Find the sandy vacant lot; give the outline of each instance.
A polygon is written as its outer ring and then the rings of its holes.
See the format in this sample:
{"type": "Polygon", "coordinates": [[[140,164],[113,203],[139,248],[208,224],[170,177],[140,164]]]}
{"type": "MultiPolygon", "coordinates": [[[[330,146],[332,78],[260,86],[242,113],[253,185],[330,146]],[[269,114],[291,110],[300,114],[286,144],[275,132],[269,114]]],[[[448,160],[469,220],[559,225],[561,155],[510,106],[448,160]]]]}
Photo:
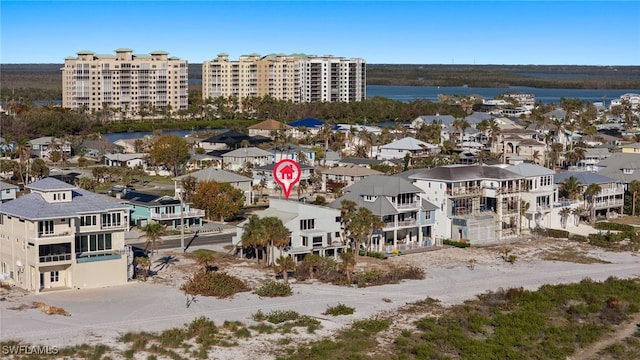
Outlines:
{"type": "MultiPolygon", "coordinates": [[[[62,347],[68,345],[87,343],[93,344],[100,343],[116,347],[121,346],[117,341],[118,336],[131,331],[158,331],[181,326],[199,316],[206,316],[219,325],[226,320],[252,323],[250,316],[260,310],[266,313],[278,309],[294,310],[321,320],[323,328],[314,334],[301,333],[293,336],[294,341],[316,340],[358,319],[391,312],[403,305],[430,297],[438,299],[446,305],[460,303],[480,293],[500,288],[519,287],[535,289],[541,285],[574,282],[588,277],[594,280],[603,280],[610,276],[625,278],[640,276],[640,258],[637,254],[608,252],[566,240],[544,239],[509,245],[510,253],[517,256],[517,261],[512,264],[505,262],[502,257],[504,247],[466,249],[450,248],[395,257],[379,261],[388,264],[411,264],[426,269],[426,279],[417,281],[406,281],[400,284],[365,288],[353,288],[334,286],[315,282],[305,283],[293,283],[294,295],[286,298],[261,298],[249,292],[236,295],[233,299],[220,299],[200,297],[190,306],[186,306],[186,297],[178,288],[194,265],[192,260],[179,253],[166,251],[154,256],[154,261],[165,255],[175,259],[163,267],[157,266],[158,274],[147,282],[134,281],[124,286],[90,290],[71,290],[45,293],[36,295],[4,290],[0,298],[0,340],[20,340],[36,344],[62,347]],[[340,303],[356,308],[355,315],[335,317],[321,315],[328,307],[340,303]],[[70,316],[48,315],[30,306],[35,301],[63,308],[70,316]],[[563,261],[543,260],[562,256],[567,258],[605,261],[587,264],[563,261]]],[[[235,359],[250,356],[254,359],[272,359],[273,335],[239,340],[240,346],[216,349],[214,356],[218,359],[235,359]],[[265,351],[255,352],[256,345],[265,351]]],[[[234,259],[231,265],[221,266],[221,270],[242,277],[254,285],[274,276],[249,261],[234,259]]],[[[359,267],[376,266],[375,261],[360,262],[359,267]]]]}

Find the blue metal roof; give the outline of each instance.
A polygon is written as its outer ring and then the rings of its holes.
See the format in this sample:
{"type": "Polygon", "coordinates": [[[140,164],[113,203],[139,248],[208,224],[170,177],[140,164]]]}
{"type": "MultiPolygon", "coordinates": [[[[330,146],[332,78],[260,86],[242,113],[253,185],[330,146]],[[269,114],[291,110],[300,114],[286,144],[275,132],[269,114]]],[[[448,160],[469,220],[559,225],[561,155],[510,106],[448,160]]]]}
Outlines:
{"type": "Polygon", "coordinates": [[[288,124],[289,125],[293,127],[303,127],[312,128],[321,127],[325,124],[323,121],[313,118],[303,118],[305,119],[298,120],[288,124]]]}

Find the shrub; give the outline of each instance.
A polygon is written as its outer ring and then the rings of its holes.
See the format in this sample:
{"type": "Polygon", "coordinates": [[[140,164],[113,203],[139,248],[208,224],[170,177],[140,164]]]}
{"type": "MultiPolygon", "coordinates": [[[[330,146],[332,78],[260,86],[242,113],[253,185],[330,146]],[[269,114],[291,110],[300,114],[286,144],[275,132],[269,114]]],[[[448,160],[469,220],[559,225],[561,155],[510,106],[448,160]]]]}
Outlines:
{"type": "Polygon", "coordinates": [[[386,255],[385,254],[380,252],[368,251],[366,252],[361,250],[359,253],[360,256],[365,256],[380,259],[385,259],[386,257],[386,255]]]}
{"type": "Polygon", "coordinates": [[[377,318],[372,318],[370,319],[360,320],[353,323],[353,328],[361,330],[367,333],[377,333],[384,330],[388,329],[390,325],[389,321],[385,319],[377,318]]]}
{"type": "Polygon", "coordinates": [[[295,311],[289,310],[274,310],[267,314],[265,320],[271,323],[277,324],[292,320],[296,320],[300,318],[300,314],[295,311]]]}
{"type": "Polygon", "coordinates": [[[631,225],[615,223],[611,222],[596,222],[598,223],[594,224],[594,228],[602,230],[613,230],[626,232],[635,233],[635,227],[631,225]]]}
{"type": "Polygon", "coordinates": [[[565,230],[553,229],[548,228],[546,229],[534,230],[536,233],[550,237],[557,238],[569,238],[570,233],[569,232],[565,230]]]}
{"type": "Polygon", "coordinates": [[[292,290],[291,286],[287,283],[283,283],[272,280],[268,280],[261,285],[261,286],[253,292],[259,296],[266,297],[283,297],[292,295],[292,290]]]}
{"type": "Polygon", "coordinates": [[[179,288],[190,295],[214,296],[220,298],[230,297],[239,292],[244,292],[250,290],[249,286],[242,280],[236,277],[223,272],[211,272],[199,271],[179,288]]]}
{"type": "Polygon", "coordinates": [[[338,305],[334,306],[329,306],[323,314],[324,315],[338,316],[343,315],[350,315],[354,313],[355,312],[355,308],[344,305],[345,304],[338,303],[338,305]]]}
{"type": "Polygon", "coordinates": [[[470,243],[466,242],[449,240],[450,239],[445,239],[444,241],[443,239],[443,244],[446,245],[462,248],[465,248],[470,247],[470,243]]]}

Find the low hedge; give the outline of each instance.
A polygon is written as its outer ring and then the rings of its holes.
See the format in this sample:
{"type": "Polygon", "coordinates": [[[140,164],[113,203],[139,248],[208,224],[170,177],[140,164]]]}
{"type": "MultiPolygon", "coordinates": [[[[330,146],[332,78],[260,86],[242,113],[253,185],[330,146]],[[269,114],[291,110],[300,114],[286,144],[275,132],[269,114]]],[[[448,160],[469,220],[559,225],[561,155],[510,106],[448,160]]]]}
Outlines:
{"type": "Polygon", "coordinates": [[[542,235],[555,238],[566,238],[568,239],[570,235],[569,231],[557,229],[552,229],[548,228],[546,229],[538,229],[534,230],[534,232],[540,235],[542,235]]]}
{"type": "Polygon", "coordinates": [[[597,222],[594,226],[594,228],[601,230],[611,230],[636,233],[635,232],[636,230],[634,226],[625,224],[622,224],[610,222],[597,222]]]}
{"type": "Polygon", "coordinates": [[[470,243],[468,242],[457,241],[449,240],[443,240],[443,244],[445,245],[456,246],[454,247],[465,248],[470,247],[470,243]]]}

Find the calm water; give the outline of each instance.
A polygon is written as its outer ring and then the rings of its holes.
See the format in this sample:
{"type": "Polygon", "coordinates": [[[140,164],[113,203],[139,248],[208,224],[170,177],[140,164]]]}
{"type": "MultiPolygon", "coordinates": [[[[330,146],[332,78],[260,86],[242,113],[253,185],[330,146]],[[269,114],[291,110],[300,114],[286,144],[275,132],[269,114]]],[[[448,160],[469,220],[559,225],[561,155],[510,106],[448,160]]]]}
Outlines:
{"type": "MultiPolygon", "coordinates": [[[[600,90],[588,89],[543,89],[527,87],[492,88],[451,87],[409,86],[393,86],[367,85],[367,98],[378,96],[404,102],[409,102],[418,99],[424,99],[437,102],[439,94],[452,95],[479,95],[489,99],[493,99],[496,95],[510,91],[531,93],[535,95],[536,101],[540,100],[546,103],[554,103],[559,104],[562,97],[569,98],[578,98],[587,102],[602,102],[604,97],[607,107],[612,99],[616,99],[627,93],[640,93],[640,89],[604,89],[600,90]]],[[[134,139],[144,137],[152,132],[131,132],[125,133],[103,134],[105,138],[112,142],[122,139],[134,139]]],[[[191,133],[191,130],[167,130],[163,134],[174,134],[182,137],[191,133]]]]}
{"type": "Polygon", "coordinates": [[[490,100],[497,95],[506,92],[521,92],[532,93],[535,97],[536,101],[559,104],[562,97],[569,98],[578,98],[587,102],[602,102],[604,98],[608,106],[611,99],[615,99],[626,93],[640,93],[640,89],[546,89],[526,87],[490,88],[454,87],[408,86],[393,86],[369,85],[367,88],[367,98],[378,96],[386,97],[391,99],[405,102],[409,102],[418,99],[424,99],[437,102],[439,94],[450,95],[479,95],[490,100]]]}

